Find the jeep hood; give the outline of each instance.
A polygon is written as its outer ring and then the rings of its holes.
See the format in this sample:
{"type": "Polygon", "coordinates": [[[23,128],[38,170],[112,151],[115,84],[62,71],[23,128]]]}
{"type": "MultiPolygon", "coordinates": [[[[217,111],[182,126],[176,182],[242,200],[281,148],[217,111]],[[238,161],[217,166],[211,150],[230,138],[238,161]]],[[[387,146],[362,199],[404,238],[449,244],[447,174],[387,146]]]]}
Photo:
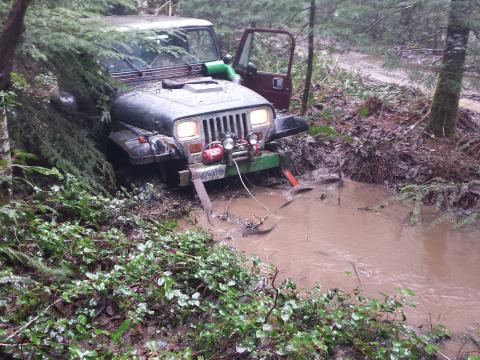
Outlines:
{"type": "Polygon", "coordinates": [[[161,82],[150,83],[137,85],[134,89],[120,94],[114,99],[112,106],[112,121],[120,121],[141,128],[152,131],[156,131],[169,136],[173,136],[173,125],[176,120],[194,116],[252,107],[263,106],[273,106],[265,98],[253,91],[243,86],[224,80],[213,80],[209,78],[190,78],[188,79],[179,79],[186,82],[193,81],[205,80],[205,83],[188,84],[179,89],[164,89],[161,82]]]}

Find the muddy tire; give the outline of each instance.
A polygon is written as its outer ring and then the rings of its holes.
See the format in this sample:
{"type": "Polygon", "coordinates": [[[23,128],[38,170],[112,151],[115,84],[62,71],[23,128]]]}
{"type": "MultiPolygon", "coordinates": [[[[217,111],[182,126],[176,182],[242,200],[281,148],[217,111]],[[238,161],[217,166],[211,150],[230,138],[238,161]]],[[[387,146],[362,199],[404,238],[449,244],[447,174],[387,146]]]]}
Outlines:
{"type": "Polygon", "coordinates": [[[174,187],[178,186],[180,182],[180,178],[178,172],[187,168],[187,162],[184,160],[170,160],[160,164],[159,164],[162,181],[169,187],[174,187]]]}
{"type": "Polygon", "coordinates": [[[134,166],[130,164],[128,156],[124,150],[114,143],[110,141],[107,146],[106,153],[107,160],[111,163],[114,170],[118,186],[126,186],[130,185],[134,178],[135,171],[134,166]]]}

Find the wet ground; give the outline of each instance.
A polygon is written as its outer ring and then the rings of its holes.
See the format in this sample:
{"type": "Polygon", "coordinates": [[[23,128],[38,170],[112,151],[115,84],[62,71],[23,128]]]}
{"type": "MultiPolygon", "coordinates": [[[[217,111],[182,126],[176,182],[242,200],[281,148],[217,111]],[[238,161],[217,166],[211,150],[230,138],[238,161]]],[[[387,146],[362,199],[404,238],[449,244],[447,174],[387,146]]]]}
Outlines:
{"type": "Polygon", "coordinates": [[[394,294],[396,288],[411,288],[416,294],[414,300],[418,302],[418,307],[407,311],[410,324],[415,326],[444,324],[457,333],[467,333],[477,337],[480,325],[480,228],[463,228],[457,231],[447,222],[438,223],[438,215],[431,209],[425,207],[422,222],[414,226],[410,222],[411,208],[405,205],[390,202],[386,188],[346,181],[341,188],[336,184],[315,184],[312,191],[297,195],[294,201],[286,207],[279,209],[285,202],[284,192],[280,189],[253,187],[256,198],[270,210],[265,210],[251,198],[246,196],[236,197],[226,196],[213,202],[216,216],[211,226],[203,216],[198,221],[219,240],[231,245],[239,251],[249,255],[254,254],[279,268],[282,278],[293,278],[301,288],[310,288],[320,283],[323,289],[339,287],[347,291],[357,288],[372,296],[381,296],[380,293],[394,294]],[[256,223],[268,216],[262,229],[268,229],[276,224],[271,232],[263,235],[245,235],[245,223],[256,223]],[[228,209],[229,216],[223,216],[228,209]]]}
{"type": "MultiPolygon", "coordinates": [[[[408,71],[403,68],[389,69],[384,66],[385,62],[385,58],[381,56],[368,54],[364,54],[357,52],[345,52],[340,54],[333,54],[332,58],[340,68],[360,74],[362,76],[366,76],[375,81],[392,84],[417,88],[427,94],[433,94],[434,88],[425,86],[427,85],[419,79],[412,77],[412,71],[408,71]]],[[[460,102],[460,107],[474,111],[480,112],[480,96],[479,91],[468,84],[469,77],[465,77],[464,88],[460,102]]],[[[414,70],[417,64],[409,63],[404,65],[410,67],[414,70]]],[[[420,70],[422,72],[431,73],[425,67],[420,70]]]]}

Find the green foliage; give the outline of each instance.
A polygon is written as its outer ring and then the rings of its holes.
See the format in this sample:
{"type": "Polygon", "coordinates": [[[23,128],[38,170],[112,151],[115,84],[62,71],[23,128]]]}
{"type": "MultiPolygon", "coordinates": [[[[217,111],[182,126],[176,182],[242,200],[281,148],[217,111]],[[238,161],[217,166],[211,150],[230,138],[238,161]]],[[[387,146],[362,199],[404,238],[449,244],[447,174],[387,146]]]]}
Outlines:
{"type": "Polygon", "coordinates": [[[415,206],[411,216],[411,222],[414,224],[418,222],[421,214],[422,205],[425,203],[434,206],[438,209],[449,211],[462,208],[466,209],[470,208],[471,210],[465,214],[461,221],[457,222],[458,227],[477,222],[480,218],[480,212],[478,208],[478,192],[479,182],[475,180],[463,183],[455,182],[449,182],[440,178],[438,178],[424,184],[410,184],[403,187],[398,197],[399,200],[409,201],[415,206]]]}
{"type": "MultiPolygon", "coordinates": [[[[16,110],[16,120],[11,122],[10,133],[15,148],[24,149],[31,153],[36,154],[39,159],[75,176],[93,190],[103,192],[114,187],[115,177],[113,170],[102,152],[98,147],[97,142],[92,133],[92,118],[81,114],[69,114],[63,113],[53,108],[40,99],[32,97],[27,94],[18,95],[18,101],[22,103],[22,107],[16,110]]],[[[98,123],[98,116],[94,118],[98,123]]]]}
{"type": "Polygon", "coordinates": [[[318,124],[314,123],[309,126],[308,133],[313,136],[319,136],[332,139],[336,139],[339,138],[350,144],[354,142],[353,138],[338,131],[334,128],[328,125],[324,124],[318,124]]]}
{"type": "Polygon", "coordinates": [[[33,209],[26,215],[19,215],[17,227],[0,224],[0,236],[12,251],[22,253],[50,267],[64,266],[75,270],[70,278],[51,276],[38,276],[37,270],[18,262],[3,262],[0,274],[0,319],[3,331],[0,335],[3,355],[51,358],[138,358],[140,353],[169,358],[182,358],[228,356],[269,359],[279,358],[322,358],[335,355],[338,350],[347,348],[351,353],[377,359],[427,358],[435,353],[439,333],[420,335],[404,324],[403,306],[409,306],[408,291],[393,297],[387,296],[380,300],[346,294],[336,288],[325,293],[316,288],[306,296],[299,293],[293,281],[287,280],[280,285],[272,285],[273,281],[266,282],[264,276],[274,276],[257,260],[248,263],[240,258],[228,247],[215,245],[210,237],[199,231],[175,232],[169,222],[151,222],[138,215],[138,204],[129,196],[113,198],[90,194],[81,182],[67,175],[64,184],[53,185],[43,190],[37,188],[32,201],[41,200],[55,210],[44,214],[33,209]]]}
{"type": "MultiPolygon", "coordinates": [[[[237,31],[247,27],[255,27],[272,28],[281,27],[298,11],[307,6],[307,1],[294,2],[286,0],[249,0],[240,2],[233,0],[217,0],[213,1],[209,0],[189,0],[182,3],[182,15],[206,19],[212,21],[216,26],[222,42],[223,48],[229,51],[234,51],[238,45],[239,35],[237,31]]],[[[298,17],[294,20],[298,23],[298,17]]],[[[305,15],[304,11],[301,15],[305,15]]]]}

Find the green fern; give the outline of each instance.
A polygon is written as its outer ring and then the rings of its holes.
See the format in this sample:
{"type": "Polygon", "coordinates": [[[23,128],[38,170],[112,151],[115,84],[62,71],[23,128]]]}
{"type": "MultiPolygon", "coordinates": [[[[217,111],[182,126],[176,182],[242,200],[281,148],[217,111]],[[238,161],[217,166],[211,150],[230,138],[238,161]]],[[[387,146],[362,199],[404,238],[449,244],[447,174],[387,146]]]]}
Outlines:
{"type": "Polygon", "coordinates": [[[38,283],[29,278],[15,275],[7,275],[9,276],[4,276],[0,277],[0,285],[12,284],[15,288],[16,287],[23,285],[33,285],[38,283]]]}
{"type": "Polygon", "coordinates": [[[71,276],[75,273],[66,267],[58,268],[52,267],[45,265],[42,261],[35,259],[24,253],[16,250],[8,246],[0,245],[0,258],[1,258],[8,263],[13,266],[19,266],[31,270],[35,271],[44,275],[56,277],[61,278],[71,276]]]}

